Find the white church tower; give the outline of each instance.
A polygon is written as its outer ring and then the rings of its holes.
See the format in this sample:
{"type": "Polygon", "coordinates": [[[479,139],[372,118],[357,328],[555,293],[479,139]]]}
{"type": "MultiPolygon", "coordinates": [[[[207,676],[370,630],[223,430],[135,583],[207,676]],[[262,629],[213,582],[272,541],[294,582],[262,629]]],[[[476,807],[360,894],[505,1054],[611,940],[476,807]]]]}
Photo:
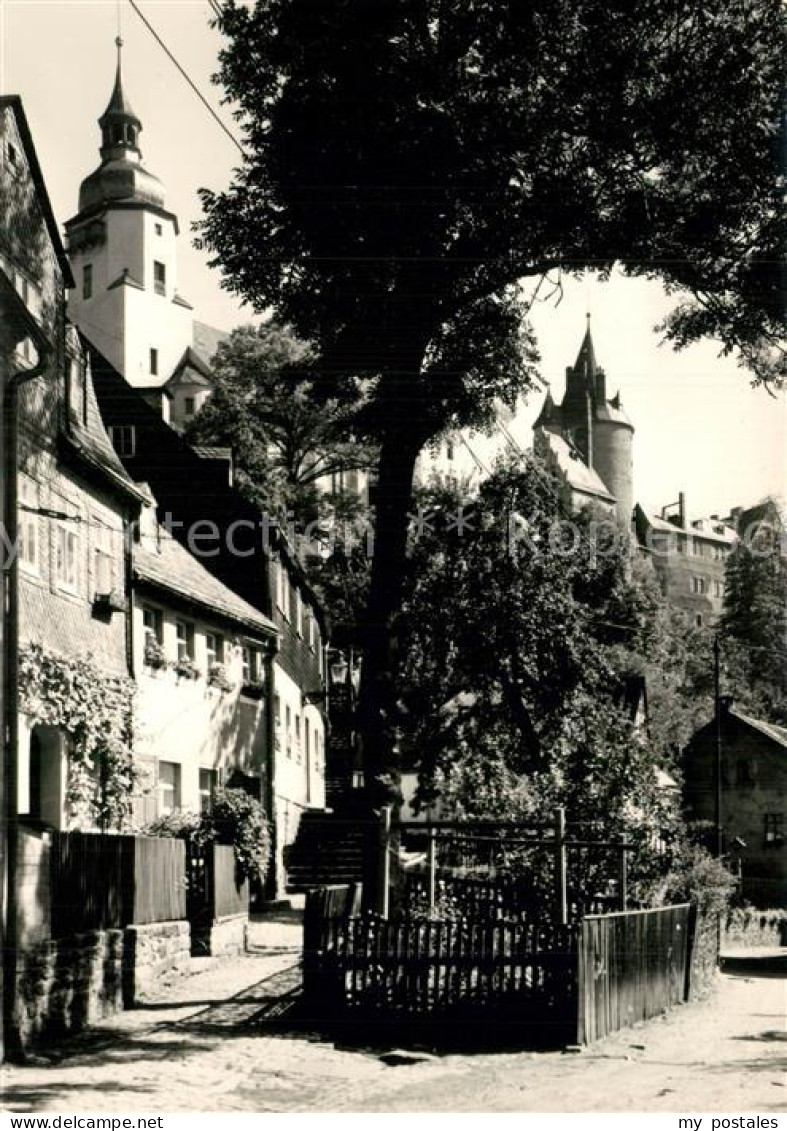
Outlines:
{"type": "MultiPolygon", "coordinates": [[[[192,308],[177,291],[177,217],[166,209],[163,184],[143,167],[138,141],[142,126],[123,90],[121,71],[122,40],[118,37],[117,77],[109,104],[99,121],[102,137],[100,166],[81,183],[78,213],[66,223],[67,246],[76,284],[69,297],[68,312],[72,321],[130,384],[142,390],[161,390],[191,351],[193,335],[192,308]]],[[[166,414],[170,396],[152,395],[166,414]]]]}

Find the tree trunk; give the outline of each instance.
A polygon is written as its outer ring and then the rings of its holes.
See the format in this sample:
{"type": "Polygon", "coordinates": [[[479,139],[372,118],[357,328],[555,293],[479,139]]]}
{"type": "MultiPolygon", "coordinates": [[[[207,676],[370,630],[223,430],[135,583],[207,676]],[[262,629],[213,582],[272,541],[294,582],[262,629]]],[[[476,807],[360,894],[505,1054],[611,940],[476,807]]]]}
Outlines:
{"type": "Polygon", "coordinates": [[[381,445],[376,496],[375,534],[370,589],[366,618],[364,642],[364,660],[358,717],[358,723],[367,793],[371,804],[376,806],[392,800],[390,782],[398,782],[398,760],[396,748],[395,718],[394,623],[401,606],[406,559],[409,518],[415,465],[424,440],[414,424],[408,431],[398,428],[391,430],[381,445]]]}

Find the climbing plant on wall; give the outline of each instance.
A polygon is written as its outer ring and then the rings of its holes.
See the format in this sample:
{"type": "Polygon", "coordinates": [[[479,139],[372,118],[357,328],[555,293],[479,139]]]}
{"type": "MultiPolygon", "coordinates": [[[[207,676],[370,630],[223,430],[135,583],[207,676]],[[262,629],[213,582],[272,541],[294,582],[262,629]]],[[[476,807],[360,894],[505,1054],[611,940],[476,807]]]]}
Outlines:
{"type": "Polygon", "coordinates": [[[73,824],[84,828],[123,829],[129,823],[135,774],[133,761],[134,709],[134,683],[123,677],[105,674],[91,658],[62,658],[37,645],[31,645],[21,650],[19,662],[20,710],[27,715],[31,725],[46,725],[60,728],[68,738],[68,766],[67,799],[73,824]]]}

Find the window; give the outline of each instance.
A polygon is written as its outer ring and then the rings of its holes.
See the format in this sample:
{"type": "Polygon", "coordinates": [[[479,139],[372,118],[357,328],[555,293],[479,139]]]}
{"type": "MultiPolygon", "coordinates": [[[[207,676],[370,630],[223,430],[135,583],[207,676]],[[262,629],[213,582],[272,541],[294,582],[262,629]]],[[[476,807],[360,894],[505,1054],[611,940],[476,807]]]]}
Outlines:
{"type": "Polygon", "coordinates": [[[206,635],[206,651],[208,670],[214,665],[224,663],[224,641],[222,636],[209,632],[206,635]]]}
{"type": "Polygon", "coordinates": [[[455,448],[453,440],[448,440],[446,444],[446,457],[448,461],[453,461],[455,457],[455,448]]]}
{"type": "Polygon", "coordinates": [[[162,295],[166,295],[166,269],[165,264],[155,260],[153,265],[154,281],[154,290],[156,294],[162,295]]]}
{"type": "Polygon", "coordinates": [[[150,348],[150,375],[158,375],[158,349],[154,348],[150,348]]]}
{"type": "Polygon", "coordinates": [[[92,264],[83,264],[82,281],[82,296],[83,300],[88,300],[92,297],[93,289],[93,271],[92,264]]]}
{"type": "Polygon", "coordinates": [[[281,700],[279,695],[275,693],[274,700],[274,743],[277,750],[281,750],[281,700]]]}
{"type": "Polygon", "coordinates": [[[159,815],[168,815],[181,806],[181,766],[176,763],[160,761],[158,778],[159,798],[159,815]]]}
{"type": "Polygon", "coordinates": [[[177,649],[177,657],[178,661],[193,660],[194,656],[194,628],[191,623],[181,620],[176,620],[176,627],[177,649]]]}
{"type": "Polygon", "coordinates": [[[290,705],[286,705],[285,712],[285,722],[286,720],[285,733],[286,751],[287,757],[292,758],[292,713],[290,705]]]}
{"type": "Polygon", "coordinates": [[[78,585],[77,566],[78,540],[76,530],[69,525],[61,522],[56,529],[56,579],[58,587],[76,594],[78,585]]]}
{"type": "Polygon", "coordinates": [[[146,605],[143,609],[143,631],[145,643],[149,642],[156,644],[161,645],[163,641],[163,618],[161,610],[146,605]]]}
{"type": "Polygon", "coordinates": [[[279,561],[277,568],[277,604],[285,618],[289,620],[291,615],[290,590],[289,580],[283,562],[279,561]]]}
{"type": "Polygon", "coordinates": [[[20,504],[18,520],[18,553],[20,564],[28,573],[38,574],[39,570],[38,521],[38,497],[37,486],[27,479],[20,477],[19,482],[19,500],[20,504]]]}
{"type": "Polygon", "coordinates": [[[212,807],[213,795],[218,784],[218,772],[214,769],[209,769],[199,768],[199,786],[200,812],[208,812],[212,807]]]}
{"type": "Polygon", "coordinates": [[[707,593],[708,585],[707,579],[702,577],[694,576],[692,578],[692,593],[703,595],[707,593]]]}
{"type": "Polygon", "coordinates": [[[737,762],[736,771],[736,786],[743,788],[752,788],[756,783],[757,764],[755,760],[751,759],[742,759],[737,762]]]}
{"type": "Polygon", "coordinates": [[[723,597],[724,593],[724,583],[719,580],[714,580],[714,597],[723,597]]]}
{"type": "Polygon", "coordinates": [[[16,148],[11,142],[8,142],[7,147],[7,152],[8,162],[10,166],[15,167],[18,162],[18,156],[16,148]]]}
{"type": "Polygon", "coordinates": [[[301,735],[301,719],[299,714],[295,714],[295,750],[298,763],[302,762],[301,735]]]}
{"type": "Polygon", "coordinates": [[[777,845],[781,845],[784,841],[784,815],[781,813],[766,813],[764,816],[764,837],[766,846],[777,845]]]}
{"type": "Polygon", "coordinates": [[[130,458],[135,455],[136,447],[136,441],[135,426],[131,425],[109,425],[108,432],[111,441],[118,455],[122,458],[130,458]]]}
{"type": "Polygon", "coordinates": [[[184,397],[184,414],[186,418],[192,418],[195,414],[195,400],[194,396],[184,397]]]}
{"type": "Polygon", "coordinates": [[[317,632],[316,619],[313,610],[309,607],[307,607],[308,625],[308,630],[307,637],[310,649],[313,653],[316,649],[316,640],[317,632]]]}
{"type": "Polygon", "coordinates": [[[691,543],[691,553],[695,556],[703,557],[703,547],[701,542],[697,538],[692,538],[691,543]]]}
{"type": "Polygon", "coordinates": [[[685,539],[678,536],[676,546],[678,554],[684,554],[686,547],[685,543],[685,539]]]}
{"type": "Polygon", "coordinates": [[[703,617],[701,613],[697,613],[695,617],[695,623],[697,627],[702,627],[703,623],[703,617]]]}
{"type": "Polygon", "coordinates": [[[108,594],[113,588],[114,584],[111,529],[102,522],[96,521],[95,526],[94,561],[94,585],[96,594],[108,594]]]}
{"type": "Polygon", "coordinates": [[[163,228],[160,223],[156,223],[154,226],[156,236],[161,236],[163,233],[163,228]]]}

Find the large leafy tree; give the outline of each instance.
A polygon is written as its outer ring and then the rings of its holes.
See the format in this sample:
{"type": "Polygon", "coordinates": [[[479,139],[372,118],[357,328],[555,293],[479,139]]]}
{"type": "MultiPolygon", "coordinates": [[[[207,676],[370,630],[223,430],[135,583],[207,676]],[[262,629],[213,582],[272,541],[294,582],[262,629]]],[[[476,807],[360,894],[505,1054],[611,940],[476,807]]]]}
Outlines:
{"type": "Polygon", "coordinates": [[[370,467],[375,459],[373,449],[352,439],[352,404],[315,397],[314,375],[309,366],[311,350],[288,329],[270,321],[259,327],[247,326],[235,330],[219,347],[212,364],[213,390],[211,398],[190,424],[187,437],[195,444],[229,446],[233,449],[237,487],[264,508],[293,513],[296,522],[309,522],[315,518],[317,482],[337,472],[370,467]]]}
{"type": "Polygon", "coordinates": [[[778,723],[787,723],[787,562],[782,547],[782,525],[780,519],[776,525],[762,524],[740,539],[726,564],[724,609],[720,624],[722,652],[725,664],[725,690],[731,691],[744,708],[778,723]]]}
{"type": "Polygon", "coordinates": [[[402,611],[395,628],[402,644],[399,680],[399,741],[409,764],[420,773],[420,801],[439,799],[452,813],[478,818],[541,818],[556,805],[565,806],[570,820],[611,838],[627,831],[645,848],[676,818],[676,795],[661,789],[656,768],[675,770],[675,754],[658,708],[649,731],[633,711],[651,651],[663,647],[662,601],[646,582],[631,574],[628,547],[611,516],[592,512],[573,517],[562,506],[555,481],[536,459],[499,466],[469,506],[448,490],[432,492],[419,529],[415,527],[402,611]]]}
{"type": "Polygon", "coordinates": [[[228,0],[220,22],[226,37],[219,76],[244,128],[246,156],[227,192],[203,194],[206,216],[201,235],[230,287],[260,309],[270,305],[317,347],[323,381],[334,397],[358,374],[371,381],[365,421],[380,445],[376,551],[368,609],[362,728],[371,764],[389,758],[391,737],[391,624],[400,602],[413,467],[422,443],[449,423],[474,423],[527,376],[514,362],[520,280],[554,271],[608,273],[616,263],[630,274],[660,278],[679,301],[664,330],[679,346],[706,334],[739,351],[760,380],[778,380],[785,370],[776,343],[783,327],[780,265],[784,231],[779,133],[786,21],[780,0],[258,0],[254,8],[228,0]]]}

